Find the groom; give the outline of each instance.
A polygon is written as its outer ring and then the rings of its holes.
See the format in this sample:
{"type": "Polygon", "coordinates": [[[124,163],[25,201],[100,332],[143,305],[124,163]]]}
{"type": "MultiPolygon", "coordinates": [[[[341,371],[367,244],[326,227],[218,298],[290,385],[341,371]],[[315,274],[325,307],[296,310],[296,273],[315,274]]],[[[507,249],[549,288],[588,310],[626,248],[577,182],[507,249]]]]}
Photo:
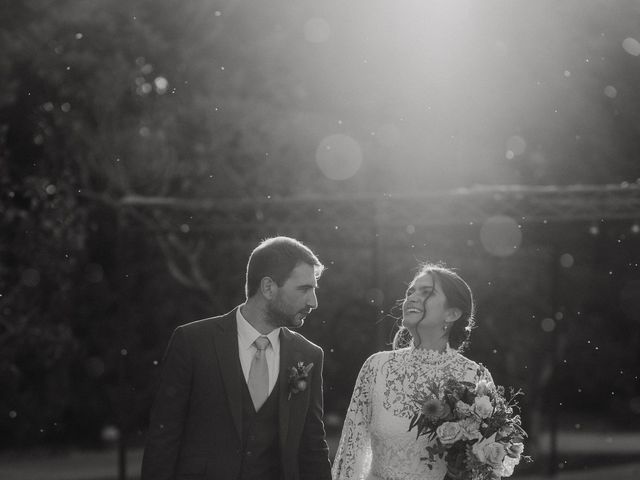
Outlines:
{"type": "Polygon", "coordinates": [[[263,241],[252,253],[248,262],[246,276],[246,301],[227,314],[190,323],[179,327],[174,331],[165,355],[158,393],[152,408],[148,437],[143,459],[141,480],[218,479],[264,480],[331,479],[323,421],[322,375],[323,355],[322,349],[288,328],[301,327],[307,314],[317,307],[316,288],[323,266],[311,250],[298,241],[288,237],[276,237],[263,241]]]}

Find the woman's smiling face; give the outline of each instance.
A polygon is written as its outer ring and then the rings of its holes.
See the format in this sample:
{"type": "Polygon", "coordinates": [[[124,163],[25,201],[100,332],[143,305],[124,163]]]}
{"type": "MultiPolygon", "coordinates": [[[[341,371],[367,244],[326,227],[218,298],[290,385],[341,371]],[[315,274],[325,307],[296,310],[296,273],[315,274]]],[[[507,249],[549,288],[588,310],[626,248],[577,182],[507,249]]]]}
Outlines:
{"type": "Polygon", "coordinates": [[[424,273],[416,278],[410,285],[407,291],[403,302],[402,309],[403,316],[402,325],[411,330],[415,331],[419,326],[429,328],[435,327],[440,328],[444,325],[447,308],[447,300],[438,281],[432,273],[424,273]]]}

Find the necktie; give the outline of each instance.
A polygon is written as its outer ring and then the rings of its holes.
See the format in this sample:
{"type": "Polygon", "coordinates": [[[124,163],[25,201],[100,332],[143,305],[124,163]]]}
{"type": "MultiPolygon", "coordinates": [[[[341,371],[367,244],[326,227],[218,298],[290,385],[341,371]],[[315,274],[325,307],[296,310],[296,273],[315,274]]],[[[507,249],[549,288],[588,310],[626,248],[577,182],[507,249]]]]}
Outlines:
{"type": "Polygon", "coordinates": [[[269,339],[265,336],[259,336],[254,343],[257,349],[250,367],[248,379],[248,388],[256,411],[258,411],[268,397],[269,385],[269,375],[265,352],[270,343],[269,339]]]}

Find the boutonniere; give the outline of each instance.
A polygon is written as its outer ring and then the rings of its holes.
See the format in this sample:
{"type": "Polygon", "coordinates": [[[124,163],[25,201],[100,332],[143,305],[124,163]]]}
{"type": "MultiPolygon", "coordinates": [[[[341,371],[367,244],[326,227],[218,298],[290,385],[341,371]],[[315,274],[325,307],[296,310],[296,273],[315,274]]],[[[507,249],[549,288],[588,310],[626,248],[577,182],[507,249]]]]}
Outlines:
{"type": "Polygon", "coordinates": [[[290,367],[289,374],[289,393],[288,400],[290,400],[292,394],[296,394],[303,391],[307,389],[308,383],[308,376],[314,364],[312,363],[305,365],[304,362],[299,362],[294,366],[290,367]]]}

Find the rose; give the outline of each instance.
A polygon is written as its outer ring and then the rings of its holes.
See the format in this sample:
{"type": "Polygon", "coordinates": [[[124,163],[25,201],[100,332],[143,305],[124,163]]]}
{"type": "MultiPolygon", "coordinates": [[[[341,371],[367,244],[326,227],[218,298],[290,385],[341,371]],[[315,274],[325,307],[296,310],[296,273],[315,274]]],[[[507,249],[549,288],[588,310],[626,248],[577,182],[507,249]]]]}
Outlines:
{"type": "Polygon", "coordinates": [[[428,418],[432,420],[436,420],[444,418],[448,416],[451,412],[450,407],[446,403],[442,402],[436,398],[433,397],[424,402],[422,409],[422,413],[428,418]]]}
{"type": "Polygon", "coordinates": [[[486,380],[480,380],[476,386],[475,392],[477,396],[482,396],[489,395],[495,388],[493,382],[489,382],[486,380]]]}
{"type": "Polygon", "coordinates": [[[472,406],[462,401],[458,401],[457,403],[456,401],[456,410],[459,414],[463,416],[467,416],[471,414],[472,410],[472,406]]]}
{"type": "Polygon", "coordinates": [[[505,448],[503,444],[495,441],[495,434],[488,438],[475,443],[472,447],[472,452],[481,463],[487,464],[493,467],[501,467],[506,454],[505,448]]]}
{"type": "Polygon", "coordinates": [[[462,437],[467,440],[473,440],[482,438],[482,435],[479,430],[480,423],[477,417],[473,416],[464,419],[458,422],[461,428],[462,433],[462,437]]]}
{"type": "Polygon", "coordinates": [[[313,367],[313,363],[306,365],[302,362],[298,362],[295,366],[290,367],[289,374],[289,394],[288,399],[291,399],[292,394],[297,394],[307,389],[309,373],[313,367]]]}
{"type": "Polygon", "coordinates": [[[512,434],[514,430],[513,426],[509,425],[504,425],[506,426],[500,427],[498,434],[499,432],[500,437],[507,437],[512,434]]]}
{"type": "Polygon", "coordinates": [[[507,448],[507,455],[515,459],[519,459],[524,449],[524,444],[519,442],[515,442],[510,444],[507,448]]]}
{"type": "Polygon", "coordinates": [[[493,407],[490,400],[487,395],[477,396],[474,402],[474,411],[479,417],[484,419],[490,417],[493,412],[493,407]]]}
{"type": "Polygon", "coordinates": [[[515,466],[519,464],[521,458],[514,458],[508,455],[504,459],[502,465],[502,470],[499,474],[503,477],[507,477],[512,475],[514,470],[515,466]]]}
{"type": "Polygon", "coordinates": [[[437,428],[436,433],[441,443],[445,445],[449,445],[454,443],[462,437],[462,430],[460,424],[456,422],[445,422],[437,428]]]}

